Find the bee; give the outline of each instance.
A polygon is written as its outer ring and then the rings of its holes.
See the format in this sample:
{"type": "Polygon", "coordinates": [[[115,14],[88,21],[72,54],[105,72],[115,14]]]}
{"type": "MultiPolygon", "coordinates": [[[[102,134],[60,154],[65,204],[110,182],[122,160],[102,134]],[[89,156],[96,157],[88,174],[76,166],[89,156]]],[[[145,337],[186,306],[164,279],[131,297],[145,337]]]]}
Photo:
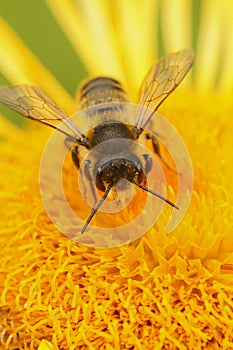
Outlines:
{"type": "Polygon", "coordinates": [[[124,141],[138,141],[142,133],[151,142],[154,153],[168,166],[162,156],[157,138],[144,128],[162,103],[181,82],[192,66],[194,59],[194,52],[189,48],[164,56],[150,69],[143,82],[140,91],[138,104],[145,108],[139,109],[133,126],[123,122],[118,117],[124,103],[128,102],[128,97],[120,82],[110,77],[98,77],[90,80],[81,87],[79,92],[78,105],[80,110],[87,110],[89,118],[95,118],[98,122],[96,126],[84,133],[78,128],[52,100],[36,87],[26,85],[10,86],[0,86],[0,101],[13,110],[26,117],[55,129],[66,135],[68,139],[72,141],[71,153],[73,162],[78,169],[80,168],[80,148],[84,147],[88,151],[101,144],[107,142],[106,152],[99,152],[93,164],[85,161],[84,173],[92,188],[96,188],[104,194],[95,204],[81,231],[82,235],[86,230],[88,225],[100,207],[109,195],[110,191],[114,190],[119,181],[125,180],[139,188],[159,198],[178,210],[179,208],[167,198],[146,187],[146,176],[151,171],[152,165],[151,157],[147,154],[140,155],[132,148],[124,147],[124,141]],[[115,143],[114,139],[123,139],[123,143],[115,143]],[[109,106],[110,102],[118,103],[114,108],[109,106]],[[111,108],[114,109],[111,118],[111,108]]]}

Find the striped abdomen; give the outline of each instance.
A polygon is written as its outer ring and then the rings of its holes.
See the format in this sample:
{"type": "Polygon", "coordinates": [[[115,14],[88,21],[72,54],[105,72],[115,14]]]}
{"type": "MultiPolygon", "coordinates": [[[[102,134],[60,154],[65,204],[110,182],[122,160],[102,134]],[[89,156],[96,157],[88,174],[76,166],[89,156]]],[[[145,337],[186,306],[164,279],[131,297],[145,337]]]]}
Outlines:
{"type": "Polygon", "coordinates": [[[95,106],[99,104],[111,102],[128,102],[127,96],[121,84],[116,80],[111,78],[103,77],[99,77],[91,80],[84,84],[81,88],[79,93],[78,102],[78,109],[84,109],[90,107],[95,106]]]}

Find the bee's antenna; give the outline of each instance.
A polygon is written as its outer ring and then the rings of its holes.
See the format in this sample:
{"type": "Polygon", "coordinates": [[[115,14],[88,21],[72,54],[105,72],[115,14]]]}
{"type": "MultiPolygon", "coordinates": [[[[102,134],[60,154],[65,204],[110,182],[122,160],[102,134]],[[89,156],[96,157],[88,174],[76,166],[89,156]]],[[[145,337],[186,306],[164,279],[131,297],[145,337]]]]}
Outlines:
{"type": "Polygon", "coordinates": [[[99,201],[93,209],[92,207],[92,210],[82,229],[81,232],[82,235],[85,231],[88,225],[95,214],[103,203],[107,197],[112,187],[111,185],[107,187],[104,194],[100,200],[99,201]]]}
{"type": "Polygon", "coordinates": [[[166,198],[161,195],[142,185],[136,181],[134,180],[129,181],[134,184],[138,187],[146,191],[159,198],[170,205],[178,210],[180,209],[176,206],[176,205],[166,198]]]}

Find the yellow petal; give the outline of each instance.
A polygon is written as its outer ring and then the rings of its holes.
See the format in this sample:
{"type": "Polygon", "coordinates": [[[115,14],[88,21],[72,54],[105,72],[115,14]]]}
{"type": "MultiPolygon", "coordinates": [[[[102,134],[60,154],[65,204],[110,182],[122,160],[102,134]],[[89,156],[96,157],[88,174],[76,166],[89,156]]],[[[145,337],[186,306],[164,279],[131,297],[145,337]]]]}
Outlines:
{"type": "Polygon", "coordinates": [[[38,350],[53,350],[53,345],[49,342],[46,340],[42,340],[39,346],[38,350]]]}
{"type": "Polygon", "coordinates": [[[114,28],[109,11],[110,11],[108,1],[100,1],[96,0],[92,1],[80,1],[75,4],[75,2],[70,0],[65,0],[61,2],[54,0],[45,0],[66,34],[77,53],[81,58],[91,75],[112,75],[118,77],[118,78],[123,76],[122,66],[117,51],[118,53],[115,37],[114,28]]]}
{"type": "Polygon", "coordinates": [[[189,0],[175,0],[171,1],[167,0],[161,1],[161,14],[162,28],[163,44],[166,52],[171,52],[180,50],[187,47],[192,47],[192,31],[191,33],[192,19],[191,15],[192,13],[192,2],[189,0]]]}
{"type": "MultiPolygon", "coordinates": [[[[180,50],[186,48],[192,47],[192,33],[191,29],[192,23],[192,2],[189,0],[175,0],[173,1],[165,0],[161,2],[161,20],[163,45],[166,53],[175,52],[180,50]]],[[[181,87],[186,87],[191,84],[191,75],[188,75],[186,79],[182,82],[181,87]]]]}
{"type": "Polygon", "coordinates": [[[4,20],[0,18],[0,25],[1,29],[0,34],[0,48],[1,52],[0,59],[0,69],[4,76],[13,84],[28,84],[38,86],[46,93],[62,108],[69,114],[73,113],[74,101],[70,96],[54,77],[41,63],[24,44],[17,35],[4,20]]]}
{"type": "Polygon", "coordinates": [[[222,62],[220,70],[220,77],[218,86],[220,91],[228,93],[233,91],[233,2],[230,0],[225,0],[224,5],[224,27],[223,34],[221,38],[223,45],[221,54],[222,62]]]}
{"type": "Polygon", "coordinates": [[[54,0],[46,0],[52,11],[72,44],[81,58],[91,75],[109,75],[121,80],[131,91],[134,96],[138,89],[143,77],[155,60],[155,42],[151,38],[155,37],[156,19],[156,1],[151,0],[144,2],[131,0],[114,2],[114,6],[107,0],[80,1],[75,3],[70,0],[66,0],[61,3],[54,0]]]}
{"type": "Polygon", "coordinates": [[[12,123],[1,115],[0,116],[0,137],[3,136],[5,137],[6,136],[10,133],[13,132],[15,133],[16,132],[20,133],[20,128],[17,127],[12,123]]]}
{"type": "Polygon", "coordinates": [[[122,57],[123,64],[125,68],[125,74],[130,90],[134,96],[136,95],[143,79],[145,75],[156,59],[156,43],[154,39],[157,34],[157,29],[156,22],[158,21],[157,16],[158,16],[157,1],[152,1],[128,0],[124,1],[118,0],[116,2],[115,17],[119,49],[119,53],[122,57]]]}
{"type": "Polygon", "coordinates": [[[219,68],[222,43],[222,38],[223,29],[225,25],[223,13],[225,12],[224,7],[222,1],[216,0],[204,0],[202,2],[201,21],[199,31],[199,38],[197,48],[196,71],[196,75],[195,77],[198,90],[201,91],[212,89],[215,85],[219,68]]]}

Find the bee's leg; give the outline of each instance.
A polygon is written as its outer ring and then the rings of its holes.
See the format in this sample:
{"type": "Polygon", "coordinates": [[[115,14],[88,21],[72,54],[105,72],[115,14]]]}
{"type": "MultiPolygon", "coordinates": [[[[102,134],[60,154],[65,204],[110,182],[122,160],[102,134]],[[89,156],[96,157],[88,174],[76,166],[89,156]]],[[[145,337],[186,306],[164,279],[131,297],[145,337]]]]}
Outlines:
{"type": "Polygon", "coordinates": [[[142,156],[144,160],[145,164],[144,167],[145,165],[145,171],[146,175],[151,171],[152,167],[152,157],[151,159],[150,155],[146,154],[143,154],[142,156]]]}
{"type": "Polygon", "coordinates": [[[146,177],[151,170],[152,168],[153,163],[152,160],[151,156],[148,154],[143,154],[142,157],[143,158],[144,170],[146,176],[142,179],[143,181],[142,182],[145,187],[147,179],[146,177]]]}
{"type": "Polygon", "coordinates": [[[155,136],[149,133],[146,133],[145,136],[147,140],[151,140],[153,149],[154,151],[158,156],[167,168],[172,171],[176,173],[177,173],[177,171],[171,168],[164,158],[163,157],[160,151],[160,149],[159,144],[155,136]]]}
{"type": "Polygon", "coordinates": [[[77,168],[78,170],[80,167],[79,154],[78,150],[78,146],[73,146],[71,149],[71,153],[73,162],[77,168]]]}
{"type": "Polygon", "coordinates": [[[90,160],[86,160],[84,164],[84,172],[86,177],[88,181],[90,186],[91,192],[93,196],[95,203],[97,202],[96,191],[94,184],[94,183],[90,170],[91,162],[90,160]]]}
{"type": "MultiPolygon", "coordinates": [[[[89,193],[85,184],[82,169],[80,166],[79,152],[78,150],[79,146],[78,145],[71,147],[71,153],[73,162],[79,171],[80,178],[81,184],[84,190],[84,197],[87,199],[89,193]]],[[[90,169],[90,160],[86,160],[84,163],[84,170],[85,178],[88,180],[91,192],[94,199],[95,203],[97,202],[96,191],[95,193],[95,188],[91,174],[90,169]]]]}
{"type": "Polygon", "coordinates": [[[82,171],[81,166],[80,168],[80,163],[78,147],[77,145],[71,148],[71,153],[73,162],[79,171],[80,181],[81,181],[80,183],[82,187],[84,190],[84,196],[86,199],[87,195],[87,192],[85,184],[83,180],[82,171]]]}
{"type": "Polygon", "coordinates": [[[154,152],[161,158],[161,156],[159,144],[155,136],[150,134],[151,133],[146,133],[145,136],[147,140],[151,140],[154,152]]]}

